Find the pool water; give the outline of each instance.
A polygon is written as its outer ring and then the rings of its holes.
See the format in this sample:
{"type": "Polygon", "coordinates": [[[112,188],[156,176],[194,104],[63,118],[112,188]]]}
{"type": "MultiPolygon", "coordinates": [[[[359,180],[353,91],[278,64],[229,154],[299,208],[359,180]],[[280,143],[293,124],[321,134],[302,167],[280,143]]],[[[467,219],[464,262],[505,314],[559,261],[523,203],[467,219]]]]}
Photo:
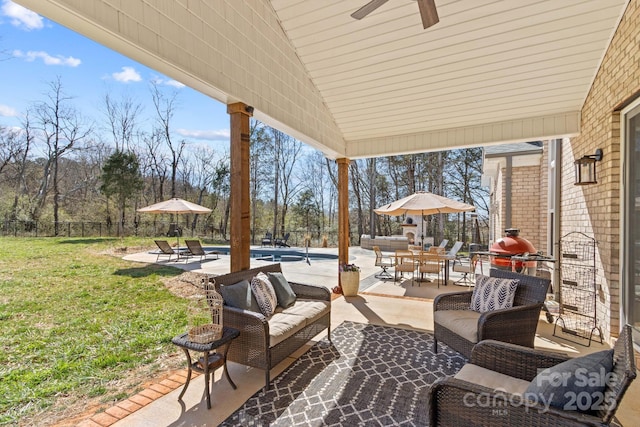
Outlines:
{"type": "MultiPolygon", "coordinates": [[[[254,248],[250,250],[250,257],[256,259],[277,262],[284,262],[305,261],[307,258],[307,253],[303,250],[294,249],[264,248],[254,248]]],[[[338,256],[334,254],[308,252],[308,260],[327,260],[338,259],[338,256]]],[[[223,254],[229,255],[230,247],[218,246],[214,247],[208,247],[204,250],[215,250],[223,254]]]]}

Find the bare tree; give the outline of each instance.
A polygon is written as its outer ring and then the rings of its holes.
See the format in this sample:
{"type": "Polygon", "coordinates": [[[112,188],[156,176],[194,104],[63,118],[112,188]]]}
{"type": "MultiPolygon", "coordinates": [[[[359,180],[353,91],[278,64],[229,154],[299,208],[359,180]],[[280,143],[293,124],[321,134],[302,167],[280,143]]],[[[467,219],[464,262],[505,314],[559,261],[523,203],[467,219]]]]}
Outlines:
{"type": "MultiPolygon", "coordinates": [[[[274,147],[275,165],[275,187],[274,191],[276,200],[276,210],[278,202],[278,196],[282,196],[282,213],[280,217],[280,235],[284,235],[286,230],[286,216],[290,205],[294,199],[300,187],[300,183],[293,180],[296,163],[299,159],[302,146],[301,142],[275,129],[272,129],[274,147]]],[[[277,230],[277,213],[274,217],[274,230],[277,230]]]]}
{"type": "MultiPolygon", "coordinates": [[[[203,205],[204,203],[205,196],[211,192],[215,172],[212,160],[215,156],[215,152],[211,148],[205,147],[198,147],[193,154],[193,162],[191,162],[192,170],[192,184],[197,193],[196,203],[203,205]]],[[[197,223],[198,215],[195,215],[191,224],[191,229],[195,230],[197,223]]],[[[185,165],[185,171],[188,166],[185,165]]]]}
{"type": "MultiPolygon", "coordinates": [[[[250,127],[250,186],[252,234],[251,239],[255,244],[258,225],[258,205],[259,199],[267,185],[268,163],[263,161],[268,151],[270,141],[266,126],[256,120],[251,120],[250,127]]],[[[260,225],[265,225],[262,221],[260,225]]]]}
{"type": "Polygon", "coordinates": [[[152,196],[151,200],[147,200],[146,202],[156,202],[164,199],[165,185],[169,171],[168,162],[161,149],[162,141],[158,132],[153,133],[145,136],[143,140],[148,157],[148,168],[150,172],[151,185],[150,192],[152,196]]]}
{"type": "Polygon", "coordinates": [[[15,141],[17,138],[16,132],[9,130],[2,126],[0,126],[0,174],[2,174],[3,170],[14,160],[15,156],[15,147],[16,143],[15,141]]]}
{"type": "Polygon", "coordinates": [[[123,152],[132,150],[132,144],[136,135],[139,131],[138,124],[138,118],[143,109],[141,104],[136,102],[131,98],[127,96],[123,96],[120,101],[114,100],[108,92],[104,98],[104,103],[105,115],[107,119],[115,147],[115,151],[119,151],[123,152]]]}
{"type": "Polygon", "coordinates": [[[171,199],[176,196],[177,169],[186,144],[186,140],[173,141],[171,123],[177,107],[177,92],[174,91],[166,96],[159,88],[157,82],[151,82],[152,101],[156,111],[156,121],[157,125],[154,133],[158,139],[164,142],[170,153],[170,181],[171,185],[170,194],[171,199]]]}
{"type": "Polygon", "coordinates": [[[47,100],[36,105],[34,109],[36,126],[45,145],[46,151],[46,158],[43,176],[35,207],[32,213],[32,219],[37,220],[45,203],[47,194],[51,186],[53,190],[53,205],[55,234],[58,235],[60,194],[59,181],[59,160],[71,151],[92,132],[92,128],[84,123],[80,115],[70,103],[71,98],[64,93],[61,79],[59,77],[49,84],[49,91],[46,95],[47,100]]]}
{"type": "Polygon", "coordinates": [[[320,151],[314,151],[305,157],[305,162],[300,169],[300,179],[305,189],[309,191],[313,196],[312,200],[314,205],[314,211],[320,215],[317,222],[321,231],[326,229],[329,209],[326,205],[326,201],[331,199],[330,192],[332,185],[331,179],[329,178],[325,163],[325,159],[320,151]]]}

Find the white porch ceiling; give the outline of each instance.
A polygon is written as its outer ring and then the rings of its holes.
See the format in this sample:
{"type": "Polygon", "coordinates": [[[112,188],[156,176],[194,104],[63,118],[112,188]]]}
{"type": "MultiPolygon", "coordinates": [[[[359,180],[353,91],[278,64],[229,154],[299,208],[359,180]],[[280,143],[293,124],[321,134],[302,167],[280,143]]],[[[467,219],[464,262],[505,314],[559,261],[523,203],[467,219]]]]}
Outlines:
{"type": "Polygon", "coordinates": [[[244,102],[255,107],[255,116],[323,151],[329,157],[367,157],[569,136],[579,133],[580,110],[628,0],[435,0],[441,22],[424,31],[416,3],[412,0],[391,0],[359,22],[349,15],[369,0],[16,0],[22,4],[205,93],[223,102],[244,102]]]}

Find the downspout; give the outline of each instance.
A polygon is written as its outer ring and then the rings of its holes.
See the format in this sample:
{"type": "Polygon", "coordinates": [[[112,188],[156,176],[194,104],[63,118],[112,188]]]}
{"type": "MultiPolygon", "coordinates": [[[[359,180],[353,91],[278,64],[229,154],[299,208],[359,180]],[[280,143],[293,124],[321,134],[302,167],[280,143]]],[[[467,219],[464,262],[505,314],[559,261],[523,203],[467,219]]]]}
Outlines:
{"type": "Polygon", "coordinates": [[[505,184],[505,229],[512,228],[512,210],[511,206],[512,200],[512,182],[511,184],[512,174],[513,160],[511,155],[506,157],[505,184]]]}
{"type": "Polygon", "coordinates": [[[553,248],[553,256],[557,261],[554,265],[553,275],[554,293],[555,300],[559,302],[560,296],[560,259],[561,217],[561,182],[562,172],[561,168],[562,162],[562,139],[555,139],[553,144],[555,153],[555,162],[554,175],[555,179],[554,198],[554,216],[553,233],[554,237],[553,248]]]}

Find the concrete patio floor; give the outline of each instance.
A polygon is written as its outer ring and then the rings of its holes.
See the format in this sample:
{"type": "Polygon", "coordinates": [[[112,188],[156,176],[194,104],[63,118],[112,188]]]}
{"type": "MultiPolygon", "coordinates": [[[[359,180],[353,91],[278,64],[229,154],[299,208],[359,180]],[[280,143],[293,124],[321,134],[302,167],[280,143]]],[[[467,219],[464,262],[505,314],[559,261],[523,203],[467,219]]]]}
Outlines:
{"type": "MultiPolygon", "coordinates": [[[[466,286],[449,285],[437,287],[435,283],[412,283],[408,278],[398,284],[392,281],[382,282],[373,277],[380,269],[374,266],[375,255],[371,251],[355,247],[350,249],[350,261],[361,267],[361,293],[355,297],[339,297],[332,302],[332,328],[336,327],[345,320],[419,330],[433,331],[432,298],[439,293],[466,290],[466,286]]],[[[263,371],[230,362],[228,366],[230,375],[238,387],[235,391],[222,376],[222,370],[215,371],[215,383],[211,391],[212,408],[207,410],[204,398],[204,380],[202,375],[192,380],[181,402],[177,401],[181,386],[116,422],[112,426],[216,426],[238,408],[251,396],[263,386],[263,371]]],[[[337,285],[337,260],[313,260],[310,265],[303,261],[281,263],[283,271],[288,280],[319,284],[330,288],[337,285]]],[[[535,347],[564,352],[573,355],[585,354],[609,347],[595,342],[589,347],[577,344],[562,337],[553,337],[553,325],[547,322],[543,314],[539,321],[535,347]]],[[[616,414],[622,426],[636,425],[640,415],[640,407],[635,398],[640,392],[640,382],[635,380],[616,414]]],[[[223,274],[229,271],[229,256],[223,254],[219,260],[180,262],[161,262],[191,271],[209,274],[223,274]]],[[[316,341],[299,350],[272,370],[272,379],[277,376],[316,341]]],[[[156,262],[156,255],[145,253],[126,255],[125,259],[136,262],[151,263],[156,262]]],[[[336,249],[321,249],[314,248],[313,252],[336,253],[336,249]]],[[[271,263],[252,259],[251,267],[271,263]]],[[[319,340],[326,336],[326,331],[314,339],[319,340]]],[[[455,280],[460,277],[452,274],[450,279],[455,280]]]]}

